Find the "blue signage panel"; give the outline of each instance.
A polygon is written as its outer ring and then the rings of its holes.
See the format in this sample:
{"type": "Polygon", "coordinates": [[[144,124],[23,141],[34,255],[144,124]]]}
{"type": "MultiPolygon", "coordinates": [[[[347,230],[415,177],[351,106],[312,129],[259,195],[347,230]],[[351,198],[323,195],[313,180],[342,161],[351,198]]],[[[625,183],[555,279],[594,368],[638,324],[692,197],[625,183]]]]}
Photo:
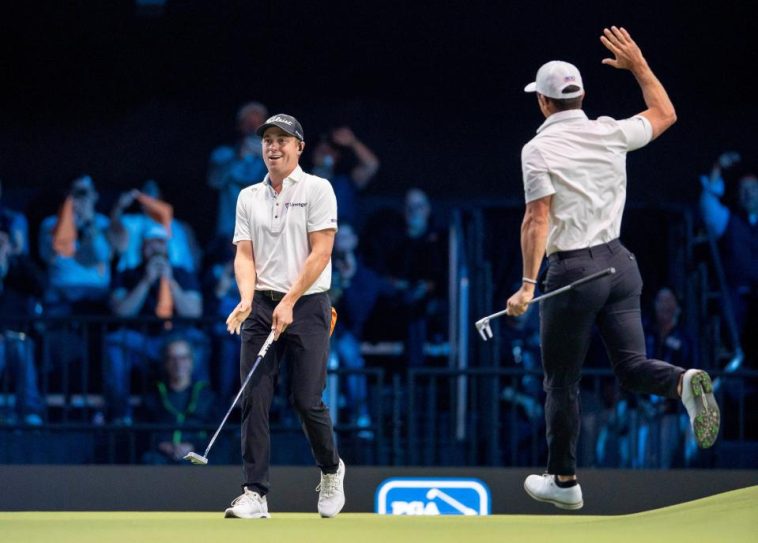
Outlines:
{"type": "Polygon", "coordinates": [[[375,511],[379,514],[402,515],[489,515],[491,511],[490,493],[486,484],[477,478],[392,478],[382,482],[376,491],[375,500],[375,511]]]}

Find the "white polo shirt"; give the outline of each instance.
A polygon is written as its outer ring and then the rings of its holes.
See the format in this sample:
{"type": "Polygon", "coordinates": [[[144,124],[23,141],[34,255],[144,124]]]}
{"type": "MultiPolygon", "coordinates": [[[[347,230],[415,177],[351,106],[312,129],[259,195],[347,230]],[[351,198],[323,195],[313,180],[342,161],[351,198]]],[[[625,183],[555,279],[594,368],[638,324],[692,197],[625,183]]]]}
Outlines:
{"type": "Polygon", "coordinates": [[[525,195],[527,203],[553,194],[549,218],[549,229],[546,251],[549,256],[553,252],[584,248],[608,242],[619,237],[626,195],[626,153],[644,146],[652,140],[652,126],[642,115],[623,120],[602,117],[590,121],[582,110],[569,110],[550,115],[537,131],[537,135],[524,146],[522,152],[522,169],[525,195]]]}
{"type": "MultiPolygon", "coordinates": [[[[287,293],[303,269],[304,263],[310,252],[308,233],[328,229],[337,229],[337,206],[335,194],[328,180],[305,173],[299,166],[283,181],[282,190],[278,195],[272,187],[268,176],[261,182],[243,189],[237,198],[234,244],[248,240],[252,242],[257,277],[255,290],[270,290],[287,293]]],[[[324,292],[330,288],[331,276],[331,260],[318,278],[307,290],[305,294],[324,292]]]]}

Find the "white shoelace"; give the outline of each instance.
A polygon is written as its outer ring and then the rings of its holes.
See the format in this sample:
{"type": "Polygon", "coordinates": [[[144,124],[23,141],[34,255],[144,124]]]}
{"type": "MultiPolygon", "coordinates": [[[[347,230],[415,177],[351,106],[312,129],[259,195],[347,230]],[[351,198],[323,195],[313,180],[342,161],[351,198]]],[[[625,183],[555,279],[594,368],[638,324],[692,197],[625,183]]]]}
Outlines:
{"type": "Polygon", "coordinates": [[[339,478],[337,473],[333,474],[322,474],[321,482],[319,484],[316,488],[316,491],[321,493],[325,497],[330,497],[337,491],[339,484],[339,478]]]}
{"type": "Polygon", "coordinates": [[[234,499],[231,503],[232,507],[244,503],[249,503],[253,506],[262,502],[262,498],[256,493],[248,493],[246,492],[234,499]]]}

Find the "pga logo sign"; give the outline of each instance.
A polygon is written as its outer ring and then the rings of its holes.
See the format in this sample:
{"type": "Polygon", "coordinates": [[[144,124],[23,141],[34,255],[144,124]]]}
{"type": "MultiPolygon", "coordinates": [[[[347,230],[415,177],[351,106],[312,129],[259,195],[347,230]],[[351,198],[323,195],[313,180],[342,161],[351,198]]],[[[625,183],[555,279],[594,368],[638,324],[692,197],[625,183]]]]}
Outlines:
{"type": "Polygon", "coordinates": [[[375,497],[375,510],[378,514],[401,515],[489,515],[491,511],[490,491],[486,484],[479,479],[445,478],[394,478],[385,480],[378,488],[375,497]]]}

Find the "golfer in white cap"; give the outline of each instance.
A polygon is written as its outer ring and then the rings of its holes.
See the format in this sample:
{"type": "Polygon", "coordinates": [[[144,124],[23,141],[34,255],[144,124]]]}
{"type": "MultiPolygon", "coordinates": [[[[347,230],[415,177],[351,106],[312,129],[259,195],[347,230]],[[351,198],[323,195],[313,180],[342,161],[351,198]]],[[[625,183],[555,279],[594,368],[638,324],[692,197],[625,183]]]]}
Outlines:
{"type": "Polygon", "coordinates": [[[635,257],[619,240],[626,190],[626,154],[656,139],[676,121],[675,110],[665,90],[651,70],[636,43],[624,28],[605,28],[600,40],[613,56],[602,63],[631,72],[639,83],[647,109],[629,119],[617,120],[605,116],[591,121],[581,109],[585,91],[578,68],[564,61],[551,61],[541,67],[525,92],[536,92],[538,105],[546,120],[521,152],[526,209],[521,230],[523,265],[523,286],[506,301],[510,315],[521,315],[532,299],[543,257],[548,256],[549,265],[543,286],[549,292],[590,274],[613,266],[617,272],[540,303],[541,332],[548,453],[547,474],[528,476],[523,487],[532,498],[566,509],[580,509],[583,505],[582,492],[576,478],[576,448],[579,431],[579,380],[593,325],[597,325],[605,344],[615,374],[627,390],[673,398],[681,397],[690,417],[698,444],[704,448],[713,445],[719,429],[719,414],[709,376],[701,370],[688,370],[647,358],[640,314],[642,281],[635,257]]]}

